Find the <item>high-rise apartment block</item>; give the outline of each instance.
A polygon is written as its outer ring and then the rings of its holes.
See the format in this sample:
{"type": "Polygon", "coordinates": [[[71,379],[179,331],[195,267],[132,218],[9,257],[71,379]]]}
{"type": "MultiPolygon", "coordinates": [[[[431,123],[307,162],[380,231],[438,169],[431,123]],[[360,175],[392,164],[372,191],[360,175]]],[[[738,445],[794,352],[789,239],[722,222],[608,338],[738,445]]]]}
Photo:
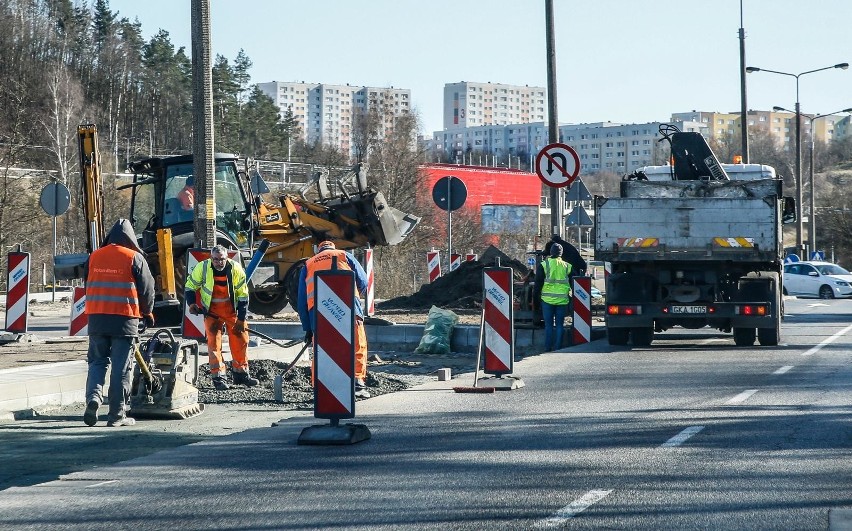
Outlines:
{"type": "Polygon", "coordinates": [[[488,82],[484,83],[463,81],[458,83],[449,83],[444,86],[443,125],[445,129],[491,125],[519,124],[545,121],[546,105],[546,90],[542,87],[519,86],[488,82]]]}
{"type": "Polygon", "coordinates": [[[409,89],[385,88],[360,86],[297,82],[272,82],[257,84],[258,88],[272,99],[279,108],[282,116],[289,109],[300,125],[302,137],[307,143],[321,143],[336,147],[350,156],[354,155],[353,133],[356,117],[374,107],[387,108],[392,109],[394,116],[410,112],[411,104],[411,94],[409,89]]]}

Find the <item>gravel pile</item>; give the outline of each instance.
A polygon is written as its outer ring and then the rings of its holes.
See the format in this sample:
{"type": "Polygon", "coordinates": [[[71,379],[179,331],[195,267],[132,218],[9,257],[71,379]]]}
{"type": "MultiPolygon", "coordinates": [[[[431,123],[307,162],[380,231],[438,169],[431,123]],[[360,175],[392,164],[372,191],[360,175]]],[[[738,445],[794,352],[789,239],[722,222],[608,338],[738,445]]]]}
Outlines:
{"type": "MultiPolygon", "coordinates": [[[[249,360],[250,374],[260,381],[259,385],[250,388],[242,385],[233,386],[229,372],[226,379],[232,386],[228,391],[216,391],[213,387],[208,364],[202,365],[199,369],[199,380],[197,386],[199,390],[199,402],[206,404],[250,404],[254,406],[267,406],[271,409],[292,410],[313,410],[313,390],[310,384],[310,366],[296,366],[284,376],[282,388],[283,402],[276,402],[274,394],[274,379],[288,368],[289,364],[270,360],[249,360]]],[[[411,374],[412,370],[417,371],[418,363],[391,360],[380,362],[393,372],[395,365],[409,374],[393,374],[369,368],[367,377],[365,381],[372,396],[396,392],[436,378],[422,374],[411,374]]]]}

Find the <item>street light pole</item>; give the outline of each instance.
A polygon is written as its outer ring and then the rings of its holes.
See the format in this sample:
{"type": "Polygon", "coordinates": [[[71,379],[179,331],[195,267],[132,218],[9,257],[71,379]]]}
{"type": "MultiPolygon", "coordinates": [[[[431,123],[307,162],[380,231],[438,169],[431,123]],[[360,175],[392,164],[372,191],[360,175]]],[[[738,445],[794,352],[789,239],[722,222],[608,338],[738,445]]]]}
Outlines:
{"type": "Polygon", "coordinates": [[[796,203],[797,215],[796,238],[796,247],[797,253],[801,253],[804,249],[803,244],[803,234],[804,230],[802,216],[802,206],[803,194],[801,164],[801,110],[799,98],[799,78],[804,75],[825,70],[837,68],[844,69],[848,69],[849,63],[840,63],[834,65],[807,71],[796,74],[755,67],[746,67],[746,73],[761,72],[766,72],[793,77],[796,79],[796,101],[795,105],[796,127],[796,139],[795,143],[796,157],[796,203]]]}
{"type": "Polygon", "coordinates": [[[811,119],[810,137],[809,170],[810,213],[808,231],[809,236],[808,238],[812,253],[817,251],[816,240],[816,213],[815,209],[814,152],[814,142],[815,138],[814,129],[814,123],[816,119],[822,118],[833,115],[843,113],[852,113],[852,108],[848,108],[836,112],[823,114],[814,115],[811,119]]]}

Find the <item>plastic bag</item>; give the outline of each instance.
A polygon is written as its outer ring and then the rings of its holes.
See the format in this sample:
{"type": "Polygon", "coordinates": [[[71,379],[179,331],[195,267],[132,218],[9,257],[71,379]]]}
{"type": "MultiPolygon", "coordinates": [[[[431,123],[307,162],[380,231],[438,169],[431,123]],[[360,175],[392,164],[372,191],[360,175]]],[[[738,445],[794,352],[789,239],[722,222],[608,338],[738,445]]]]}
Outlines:
{"type": "Polygon", "coordinates": [[[424,328],[424,334],[415,352],[421,354],[449,354],[451,351],[450,342],[453,328],[457,323],[459,319],[457,315],[451,311],[432,306],[428,314],[427,322],[424,328]]]}

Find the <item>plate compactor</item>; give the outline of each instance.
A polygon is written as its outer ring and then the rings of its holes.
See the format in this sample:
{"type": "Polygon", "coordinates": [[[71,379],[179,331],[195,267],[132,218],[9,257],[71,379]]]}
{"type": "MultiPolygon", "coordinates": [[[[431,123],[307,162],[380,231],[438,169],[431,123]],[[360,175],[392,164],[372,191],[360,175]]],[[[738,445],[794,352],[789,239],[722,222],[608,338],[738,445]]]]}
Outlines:
{"type": "Polygon", "coordinates": [[[135,357],[137,362],[132,382],[129,414],[133,417],[170,418],[185,419],[201,414],[204,410],[204,405],[198,402],[198,390],[195,386],[199,375],[198,342],[194,340],[176,339],[169,329],[160,329],[136,350],[135,357]]]}

